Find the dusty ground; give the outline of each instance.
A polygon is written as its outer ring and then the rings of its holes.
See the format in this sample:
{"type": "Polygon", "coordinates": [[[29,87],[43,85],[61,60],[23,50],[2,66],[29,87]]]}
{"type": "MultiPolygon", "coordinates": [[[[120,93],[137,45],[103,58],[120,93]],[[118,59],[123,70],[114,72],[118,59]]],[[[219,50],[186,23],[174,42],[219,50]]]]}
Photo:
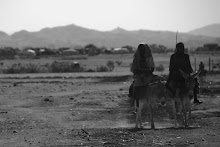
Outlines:
{"type": "Polygon", "coordinates": [[[5,77],[0,79],[0,147],[19,147],[40,146],[44,147],[48,146],[53,147],[88,146],[205,146],[220,146],[220,76],[207,77],[208,83],[201,85],[201,95],[198,97],[205,102],[200,105],[194,105],[193,108],[192,120],[190,128],[174,128],[173,122],[170,118],[170,108],[169,103],[165,106],[157,108],[156,126],[157,130],[150,130],[147,115],[142,118],[145,123],[144,129],[140,130],[134,130],[135,120],[134,108],[129,105],[127,94],[128,94],[128,88],[131,83],[131,76],[126,76],[84,77],[71,77],[63,78],[58,76],[54,78],[50,77],[25,77],[7,78],[5,77]]]}

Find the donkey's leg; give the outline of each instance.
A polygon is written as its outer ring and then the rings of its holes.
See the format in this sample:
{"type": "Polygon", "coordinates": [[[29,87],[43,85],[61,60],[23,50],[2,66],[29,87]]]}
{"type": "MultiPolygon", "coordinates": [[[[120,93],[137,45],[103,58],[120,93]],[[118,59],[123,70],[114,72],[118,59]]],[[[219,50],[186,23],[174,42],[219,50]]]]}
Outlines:
{"type": "Polygon", "coordinates": [[[135,100],[135,104],[136,118],[136,123],[135,128],[138,128],[139,114],[139,105],[137,108],[136,101],[138,100],[135,100]]]}
{"type": "Polygon", "coordinates": [[[148,107],[150,108],[150,112],[151,122],[151,129],[155,129],[154,118],[154,110],[153,112],[154,107],[151,105],[148,107]]]}
{"type": "Polygon", "coordinates": [[[184,121],[183,112],[183,105],[182,100],[179,106],[179,110],[182,123],[182,125],[184,125],[184,121]]]}
{"type": "MultiPolygon", "coordinates": [[[[141,114],[143,106],[143,105],[144,104],[139,102],[141,101],[137,99],[136,101],[139,101],[138,103],[138,107],[136,104],[136,123],[135,128],[138,128],[139,123],[141,128],[142,127],[141,114]]],[[[136,103],[137,105],[137,102],[136,103]]]]}
{"type": "Polygon", "coordinates": [[[139,120],[139,108],[136,108],[136,123],[135,128],[138,128],[139,120]]]}
{"type": "Polygon", "coordinates": [[[173,114],[174,116],[175,121],[174,124],[175,122],[175,127],[177,127],[178,123],[177,125],[176,111],[176,104],[177,106],[180,101],[179,95],[180,91],[179,87],[178,89],[177,87],[175,95],[174,100],[171,101],[173,114]]]}
{"type": "Polygon", "coordinates": [[[139,120],[140,128],[143,128],[142,122],[142,118],[141,115],[144,104],[144,101],[142,101],[139,105],[139,120]]]}
{"type": "Polygon", "coordinates": [[[187,126],[189,126],[191,117],[191,103],[190,100],[187,104],[188,114],[187,126]]]}
{"type": "Polygon", "coordinates": [[[171,101],[172,111],[173,114],[172,114],[174,118],[174,122],[176,128],[177,126],[177,122],[176,113],[176,109],[175,100],[172,99],[171,101]]]}
{"type": "Polygon", "coordinates": [[[184,120],[184,126],[187,127],[187,116],[186,103],[184,103],[183,106],[184,120]]]}

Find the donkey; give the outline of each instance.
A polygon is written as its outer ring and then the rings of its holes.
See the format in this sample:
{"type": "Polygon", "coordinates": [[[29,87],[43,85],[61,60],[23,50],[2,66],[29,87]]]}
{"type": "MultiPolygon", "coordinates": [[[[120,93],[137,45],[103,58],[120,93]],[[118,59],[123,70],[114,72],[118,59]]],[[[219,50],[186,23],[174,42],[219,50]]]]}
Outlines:
{"type": "Polygon", "coordinates": [[[175,122],[175,127],[177,127],[176,110],[176,108],[179,109],[180,114],[182,122],[182,124],[186,127],[190,126],[189,125],[189,123],[191,116],[191,100],[192,100],[194,95],[193,94],[193,90],[195,86],[195,81],[194,79],[198,76],[200,72],[192,74],[189,74],[189,75],[185,73],[181,70],[180,71],[181,75],[183,76],[185,80],[185,84],[183,89],[177,89],[179,92],[179,94],[174,97],[171,101],[172,108],[175,122]]]}
{"type": "Polygon", "coordinates": [[[135,88],[135,92],[134,96],[135,100],[136,118],[136,123],[135,128],[138,128],[138,125],[140,125],[140,128],[143,128],[142,124],[141,115],[142,110],[144,106],[148,106],[147,107],[150,112],[151,120],[151,129],[155,129],[154,120],[154,109],[156,105],[157,102],[161,102],[161,104],[165,104],[166,98],[166,89],[165,84],[163,81],[159,80],[157,82],[151,83],[147,85],[138,87],[133,87],[135,88]]]}

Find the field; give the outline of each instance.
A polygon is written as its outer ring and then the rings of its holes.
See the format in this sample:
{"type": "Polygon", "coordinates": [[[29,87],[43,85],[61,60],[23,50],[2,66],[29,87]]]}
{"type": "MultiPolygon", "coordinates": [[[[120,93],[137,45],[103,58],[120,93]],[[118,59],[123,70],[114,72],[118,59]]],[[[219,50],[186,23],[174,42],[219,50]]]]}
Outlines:
{"type": "MultiPolygon", "coordinates": [[[[74,56],[71,61],[77,61],[86,67],[91,68],[104,64],[109,60],[116,61],[122,61],[121,65],[115,65],[114,72],[70,73],[14,74],[0,74],[1,89],[0,102],[0,146],[3,147],[59,147],[82,146],[166,146],[220,146],[220,75],[208,75],[205,83],[201,83],[201,92],[198,98],[204,102],[199,105],[193,105],[192,110],[192,118],[190,127],[186,129],[182,127],[174,128],[173,120],[171,118],[171,109],[169,103],[156,109],[156,130],[151,130],[147,113],[143,112],[144,129],[138,130],[134,129],[135,123],[135,116],[134,109],[130,104],[127,96],[129,87],[132,81],[132,75],[129,68],[133,55],[107,55],[91,56],[84,59],[75,60],[74,56]]],[[[169,58],[170,54],[153,54],[157,66],[161,64],[165,67],[165,71],[161,72],[155,72],[155,74],[168,74],[169,58]]],[[[33,63],[44,64],[59,59],[53,58],[44,58],[46,59],[24,60],[4,60],[4,68],[14,63],[33,63]]],[[[205,62],[205,68],[208,69],[208,61],[209,55],[191,55],[191,62],[194,69],[194,60],[196,57],[197,67],[200,61],[205,62]]],[[[210,55],[211,59],[218,64],[220,59],[218,55],[210,55]]]]}

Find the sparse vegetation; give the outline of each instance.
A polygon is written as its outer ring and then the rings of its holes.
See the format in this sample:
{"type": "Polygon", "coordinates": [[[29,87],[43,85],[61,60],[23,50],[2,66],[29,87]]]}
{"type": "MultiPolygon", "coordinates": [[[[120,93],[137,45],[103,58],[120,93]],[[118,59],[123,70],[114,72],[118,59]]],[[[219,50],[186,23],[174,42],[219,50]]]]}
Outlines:
{"type": "Polygon", "coordinates": [[[122,63],[122,61],[115,61],[115,62],[119,67],[122,63]]]}
{"type": "Polygon", "coordinates": [[[5,48],[0,48],[0,59],[14,59],[16,55],[20,54],[19,53],[19,49],[17,48],[7,47],[3,47],[5,48]]]}
{"type": "Polygon", "coordinates": [[[98,66],[96,69],[97,72],[107,72],[109,70],[107,66],[106,66],[100,65],[102,66],[98,66]]]}
{"type": "Polygon", "coordinates": [[[153,53],[163,53],[168,51],[168,49],[164,46],[163,45],[151,44],[150,47],[151,48],[153,53]]]}
{"type": "Polygon", "coordinates": [[[65,62],[61,62],[55,61],[49,66],[51,72],[59,73],[70,72],[80,72],[84,71],[84,68],[79,65],[75,65],[74,63],[65,62]]]}
{"type": "Polygon", "coordinates": [[[109,71],[113,71],[114,69],[114,62],[112,61],[108,61],[106,65],[109,70],[109,71]]]}
{"type": "Polygon", "coordinates": [[[10,67],[7,69],[3,70],[3,73],[11,73],[9,74],[13,73],[11,74],[16,73],[42,73],[47,72],[47,69],[41,66],[37,66],[39,65],[28,63],[30,64],[25,64],[17,63],[19,64],[14,64],[10,67]]]}
{"type": "MultiPolygon", "coordinates": [[[[121,48],[126,49],[128,49],[126,51],[124,50],[114,51],[113,48],[109,50],[110,49],[104,46],[100,47],[99,47],[93,44],[88,44],[84,46],[73,47],[69,46],[70,47],[64,47],[56,48],[56,49],[52,47],[30,47],[32,46],[22,48],[4,47],[0,48],[0,59],[13,59],[17,58],[26,59],[26,58],[39,59],[43,57],[54,57],[71,58],[69,53],[63,53],[67,50],[72,49],[72,52],[75,51],[78,56],[81,56],[80,58],[87,58],[85,57],[86,56],[82,57],[82,55],[93,56],[95,56],[101,54],[123,54],[134,53],[135,49],[136,48],[129,45],[122,46],[121,48]]],[[[170,51],[166,48],[166,47],[162,45],[153,44],[149,46],[152,48],[152,52],[157,53],[161,53],[170,51]]]]}
{"type": "Polygon", "coordinates": [[[105,66],[102,65],[97,67],[96,70],[98,72],[108,72],[106,71],[110,72],[114,70],[114,62],[112,61],[108,61],[105,66]]]}
{"type": "Polygon", "coordinates": [[[86,69],[79,64],[80,63],[68,62],[59,61],[55,61],[50,64],[48,63],[44,65],[32,64],[34,63],[23,64],[19,63],[13,64],[6,69],[5,68],[2,72],[6,74],[23,73],[59,73],[76,72],[110,72],[114,70],[114,63],[113,61],[109,61],[104,65],[99,66],[94,70],[90,69],[86,69]]]}
{"type": "Polygon", "coordinates": [[[8,73],[12,74],[17,73],[56,73],[73,72],[80,72],[85,71],[83,67],[79,66],[77,66],[73,63],[66,62],[62,62],[54,61],[53,63],[44,65],[32,64],[33,63],[25,64],[17,63],[19,64],[13,64],[9,67],[7,69],[3,70],[3,73],[8,73]]]}
{"type": "Polygon", "coordinates": [[[162,72],[166,69],[164,67],[161,63],[160,65],[155,67],[155,71],[162,72]]]}

